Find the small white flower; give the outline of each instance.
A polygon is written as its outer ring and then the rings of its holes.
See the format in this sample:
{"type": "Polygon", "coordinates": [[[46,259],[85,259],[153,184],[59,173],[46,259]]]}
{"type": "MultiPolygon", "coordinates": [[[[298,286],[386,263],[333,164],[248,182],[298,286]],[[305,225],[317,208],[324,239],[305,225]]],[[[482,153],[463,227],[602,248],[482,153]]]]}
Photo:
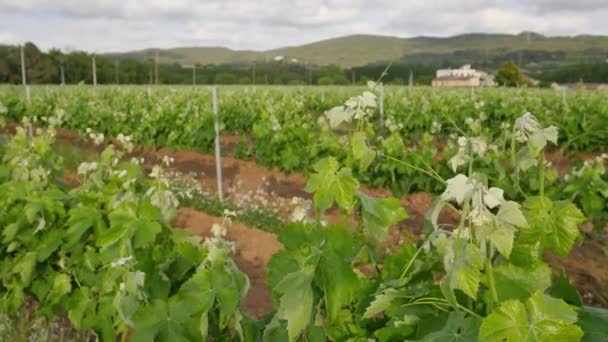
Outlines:
{"type": "Polygon", "coordinates": [[[79,165],[77,170],[77,174],[81,175],[85,175],[88,174],[88,173],[96,170],[98,166],[97,162],[84,162],[79,165]]]}
{"type": "Polygon", "coordinates": [[[478,156],[483,157],[485,154],[487,150],[487,145],[486,141],[482,138],[480,137],[474,137],[469,139],[471,146],[472,151],[478,155],[478,156]]]}
{"type": "Polygon", "coordinates": [[[130,136],[124,135],[121,133],[119,133],[117,137],[117,139],[121,144],[124,149],[129,153],[133,151],[134,145],[132,142],[132,137],[130,136]]]}
{"type": "Polygon", "coordinates": [[[34,234],[42,230],[46,227],[46,222],[44,218],[45,217],[40,217],[38,223],[38,224],[34,232],[34,234]]]}
{"type": "Polygon", "coordinates": [[[156,165],[154,165],[152,170],[150,174],[149,173],[149,177],[156,179],[159,179],[162,175],[162,170],[160,166],[156,165]]]}
{"type": "Polygon", "coordinates": [[[174,162],[174,158],[170,157],[171,156],[164,155],[162,159],[162,164],[168,167],[174,162]]]}
{"type": "Polygon", "coordinates": [[[217,238],[222,237],[224,237],[226,234],[226,230],[224,226],[216,223],[214,224],[213,224],[211,229],[213,236],[217,238]]]}
{"type": "Polygon", "coordinates": [[[133,256],[126,256],[128,257],[123,257],[115,260],[110,263],[110,267],[113,268],[115,268],[123,266],[129,263],[133,260],[133,256]]]}
{"type": "Polygon", "coordinates": [[[224,209],[223,214],[224,217],[228,218],[232,217],[236,217],[237,215],[238,214],[234,211],[228,210],[229,209],[224,209]]]}
{"type": "Polygon", "coordinates": [[[431,127],[430,133],[436,135],[434,134],[439,134],[441,131],[442,126],[441,123],[437,122],[438,121],[433,121],[431,127]]]}

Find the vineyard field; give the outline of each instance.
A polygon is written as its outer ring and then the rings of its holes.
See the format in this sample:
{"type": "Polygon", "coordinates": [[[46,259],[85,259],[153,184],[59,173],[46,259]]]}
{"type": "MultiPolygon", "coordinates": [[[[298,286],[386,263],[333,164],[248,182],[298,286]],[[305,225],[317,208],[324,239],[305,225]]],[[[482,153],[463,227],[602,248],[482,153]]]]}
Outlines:
{"type": "Polygon", "coordinates": [[[33,86],[28,100],[22,86],[0,86],[0,340],[149,341],[550,341],[608,341],[608,93],[602,91],[535,89],[445,89],[387,86],[372,82],[365,86],[218,86],[217,117],[213,110],[211,86],[33,86]],[[219,200],[215,158],[216,116],[219,122],[223,198],[219,200]]]}

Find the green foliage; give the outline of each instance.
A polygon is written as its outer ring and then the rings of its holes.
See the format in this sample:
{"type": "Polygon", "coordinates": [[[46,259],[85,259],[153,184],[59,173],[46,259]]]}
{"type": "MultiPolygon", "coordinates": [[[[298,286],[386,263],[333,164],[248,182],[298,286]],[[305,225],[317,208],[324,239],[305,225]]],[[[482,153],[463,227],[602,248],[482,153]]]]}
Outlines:
{"type": "Polygon", "coordinates": [[[501,66],[496,75],[495,80],[499,85],[510,87],[515,87],[522,86],[526,84],[526,80],[524,76],[521,72],[518,66],[512,61],[508,61],[501,66]]]}
{"type": "Polygon", "coordinates": [[[560,201],[554,202],[545,197],[530,197],[524,204],[528,218],[529,226],[519,230],[519,234],[517,238],[518,244],[514,251],[514,262],[521,265],[527,265],[539,261],[542,255],[545,250],[550,250],[559,256],[564,257],[568,254],[574,243],[580,234],[577,226],[584,221],[584,217],[578,208],[574,204],[564,201],[560,201]]]}
{"type": "Polygon", "coordinates": [[[582,341],[587,342],[600,341],[608,338],[608,332],[606,329],[608,322],[608,310],[590,307],[582,307],[578,312],[579,321],[578,322],[584,332],[582,341]]]}
{"type": "Polygon", "coordinates": [[[81,186],[71,189],[58,185],[56,169],[43,169],[58,165],[50,151],[53,136],[47,132],[35,138],[29,138],[19,129],[1,158],[8,173],[0,182],[1,225],[0,286],[4,295],[0,301],[2,312],[10,315],[20,311],[30,299],[37,302],[34,313],[52,320],[66,314],[74,328],[93,332],[100,340],[110,341],[127,334],[130,327],[135,329],[134,340],[155,341],[200,340],[209,331],[216,336],[242,334],[239,302],[248,289],[248,280],[237,268],[229,257],[231,246],[219,237],[202,245],[199,239],[186,232],[174,229],[167,225],[170,201],[156,201],[154,194],[158,183],[143,178],[137,164],[114,163],[125,155],[110,146],[103,152],[99,161],[79,169],[85,179],[81,186]]]}
{"type": "MultiPolygon", "coordinates": [[[[36,314],[52,319],[66,314],[74,328],[93,332],[102,340],[114,340],[134,328],[133,340],[176,341],[200,340],[281,341],[316,340],[347,341],[376,341],[562,340],[602,337],[603,311],[580,308],[580,298],[564,275],[553,282],[542,256],[548,250],[564,258],[580,236],[578,225],[585,217],[572,201],[562,200],[543,158],[547,144],[571,139],[582,128],[556,115],[524,91],[513,97],[493,92],[471,99],[458,93],[444,97],[413,93],[393,104],[394,98],[385,97],[386,122],[378,125],[376,83],[360,95],[328,93],[326,100],[301,92],[272,93],[261,91],[255,96],[229,95],[222,101],[224,130],[252,135],[252,152],[258,162],[288,171],[305,170],[310,174],[306,190],[313,193],[317,219],[313,223],[288,225],[278,231],[284,249],[273,256],[268,266],[268,284],[275,309],[260,322],[247,317],[238,309],[250,285],[231,258],[233,245],[222,238],[222,227],[214,227],[214,236],[201,244],[200,238],[169,226],[178,204],[161,167],[154,167],[148,180],[138,165],[122,161],[127,154],[111,145],[95,160],[89,160],[77,169],[84,183],[71,190],[58,181],[61,161],[52,151],[50,133],[31,139],[22,128],[0,151],[0,285],[4,294],[0,302],[3,312],[17,313],[30,300],[37,301],[36,314]],[[363,193],[358,184],[389,185],[396,194],[423,187],[441,193],[427,217],[423,240],[409,235],[410,243],[388,251],[382,244],[389,228],[408,217],[396,198],[374,198],[363,193]],[[556,126],[544,127],[529,113],[517,120],[513,131],[491,127],[498,122],[514,118],[526,106],[532,106],[542,120],[559,120],[566,132],[558,136],[556,126]],[[344,224],[324,226],[324,212],[337,205],[344,216],[344,224]],[[438,214],[448,206],[459,219],[454,222],[441,222],[438,214]],[[435,142],[447,142],[442,151],[445,160],[436,160],[435,142]],[[344,104],[324,113],[325,106],[341,99],[344,104]],[[443,113],[443,124],[432,121],[431,113],[443,113]],[[468,165],[468,171],[454,176],[451,171],[468,165]],[[482,112],[479,117],[467,118],[463,112],[482,112]],[[443,139],[451,132],[466,136],[443,139]],[[512,162],[504,164],[509,146],[512,162]],[[527,143],[516,154],[517,142],[527,143]],[[454,169],[444,161],[454,159],[454,169]]],[[[211,148],[213,133],[207,99],[192,93],[174,94],[161,88],[148,99],[135,88],[132,93],[115,90],[96,94],[80,89],[68,96],[49,96],[24,107],[16,95],[1,96],[10,120],[41,121],[50,126],[65,125],[85,133],[90,140],[115,136],[127,150],[129,141],[119,132],[132,132],[134,142],[159,146],[211,148]],[[117,95],[101,102],[100,94],[117,95]],[[37,119],[39,110],[51,115],[37,119]]],[[[189,203],[219,213],[230,206],[198,198],[189,203]]],[[[234,219],[263,224],[268,217],[244,212],[234,219]]],[[[606,138],[600,135],[583,139],[589,145],[606,138]]],[[[599,167],[589,179],[603,179],[599,167]]]]}
{"type": "Polygon", "coordinates": [[[359,192],[357,195],[361,203],[362,213],[361,217],[365,225],[367,232],[371,238],[377,241],[384,241],[386,236],[387,229],[391,226],[400,222],[409,216],[398,200],[394,198],[376,199],[359,192]]]}
{"type": "Polygon", "coordinates": [[[577,320],[576,312],[561,300],[545,295],[541,292],[537,292],[524,303],[516,300],[508,300],[502,303],[496,310],[486,317],[481,325],[479,335],[480,339],[486,341],[577,341],[583,336],[583,330],[574,324],[577,320]]]}
{"type": "Polygon", "coordinates": [[[343,210],[350,214],[354,208],[355,202],[355,193],[359,184],[353,176],[349,168],[339,168],[339,164],[335,159],[330,157],[319,161],[312,168],[317,172],[311,176],[305,190],[308,192],[314,192],[314,200],[316,209],[320,212],[327,210],[336,202],[343,210]]]}

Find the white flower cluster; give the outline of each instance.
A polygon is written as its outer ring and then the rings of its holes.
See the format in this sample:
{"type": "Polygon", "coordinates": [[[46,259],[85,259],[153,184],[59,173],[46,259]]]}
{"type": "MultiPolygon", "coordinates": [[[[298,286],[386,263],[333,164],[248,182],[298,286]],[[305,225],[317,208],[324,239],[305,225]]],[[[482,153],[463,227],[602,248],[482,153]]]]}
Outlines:
{"type": "Polygon", "coordinates": [[[278,131],[282,129],[282,127],[280,123],[277,118],[273,115],[271,115],[269,119],[272,127],[273,132],[274,131],[278,131]]]}
{"type": "Polygon", "coordinates": [[[470,117],[467,117],[465,120],[465,124],[468,126],[469,130],[475,134],[479,134],[479,133],[481,130],[481,120],[479,119],[474,119],[470,117]]]}
{"type": "Polygon", "coordinates": [[[568,181],[574,178],[582,178],[585,174],[590,173],[597,176],[601,177],[605,174],[607,170],[606,161],[608,161],[608,153],[603,153],[597,156],[593,159],[585,160],[580,168],[576,168],[572,170],[564,176],[564,180],[568,181]]]}
{"type": "Polygon", "coordinates": [[[516,120],[515,125],[515,137],[518,142],[525,143],[529,138],[529,137],[540,129],[538,122],[535,116],[529,112],[525,112],[521,117],[516,120]]]}
{"type": "Polygon", "coordinates": [[[215,223],[212,226],[211,231],[214,237],[218,238],[221,237],[225,237],[226,233],[227,233],[226,229],[223,225],[215,223]]]}
{"type": "Polygon", "coordinates": [[[230,254],[234,254],[236,247],[234,242],[228,241],[224,239],[227,232],[225,224],[220,224],[216,223],[212,225],[211,232],[212,236],[205,239],[204,244],[208,251],[204,264],[206,263],[215,264],[224,262],[230,254]]]}
{"type": "Polygon", "coordinates": [[[164,155],[162,159],[162,165],[166,167],[170,167],[174,162],[175,160],[174,158],[167,155],[164,155]]]}
{"type": "Polygon", "coordinates": [[[162,167],[158,165],[154,165],[152,170],[149,176],[155,180],[154,184],[147,191],[145,195],[153,205],[163,210],[171,209],[175,209],[179,206],[179,202],[175,194],[171,191],[169,179],[165,176],[162,167]]]}
{"type": "Polygon", "coordinates": [[[143,165],[145,160],[144,157],[136,158],[138,157],[132,157],[130,160],[131,163],[139,165],[143,165]]]}
{"type": "Polygon", "coordinates": [[[237,216],[237,212],[228,209],[224,209],[223,214],[224,222],[232,223],[232,218],[234,218],[237,216]]]}
{"type": "Polygon", "coordinates": [[[112,170],[110,171],[110,175],[114,176],[118,178],[126,178],[127,174],[127,171],[123,169],[124,170],[112,170]]]}
{"type": "Polygon", "coordinates": [[[536,159],[538,156],[545,148],[549,142],[556,144],[558,139],[558,128],[554,126],[551,126],[544,128],[540,126],[535,116],[528,112],[527,112],[516,120],[514,127],[514,134],[513,138],[519,142],[527,144],[526,149],[521,151],[527,152],[518,157],[517,169],[524,171],[537,163],[536,159]]]}
{"type": "Polygon", "coordinates": [[[127,115],[126,113],[122,112],[118,111],[120,112],[113,112],[113,117],[117,119],[119,121],[124,121],[126,119],[127,115]]]}
{"type": "Polygon", "coordinates": [[[459,174],[447,181],[446,189],[440,196],[443,201],[454,201],[461,206],[466,202],[469,203],[470,212],[467,217],[473,226],[479,227],[486,226],[498,218],[490,211],[506,205],[509,208],[505,212],[503,219],[507,223],[518,226],[522,226],[526,225],[525,220],[519,209],[519,205],[514,202],[504,200],[504,190],[494,187],[488,188],[481,182],[475,179],[462,174],[459,174]]]}
{"type": "Polygon", "coordinates": [[[94,145],[98,146],[104,142],[105,138],[104,134],[96,132],[89,128],[85,128],[87,129],[85,131],[89,138],[93,141],[94,145]]]}
{"type": "MultiPolygon", "coordinates": [[[[336,128],[343,122],[350,122],[354,119],[359,120],[363,119],[370,115],[377,106],[377,96],[373,93],[369,91],[365,91],[360,95],[349,98],[342,106],[338,106],[331,109],[325,113],[325,117],[328,119],[330,128],[336,128]]],[[[368,84],[373,91],[377,85],[373,82],[368,84]]]]}
{"type": "Polygon", "coordinates": [[[80,164],[77,169],[77,174],[82,175],[86,175],[91,172],[95,171],[98,167],[98,163],[96,162],[84,162],[80,164]]]}
{"type": "Polygon", "coordinates": [[[397,131],[401,130],[404,128],[404,124],[401,122],[396,121],[391,117],[387,117],[389,118],[386,118],[384,123],[385,127],[387,127],[391,133],[397,131]]]}
{"type": "Polygon", "coordinates": [[[117,139],[125,150],[129,153],[131,153],[133,151],[134,145],[132,141],[132,137],[127,135],[122,134],[124,133],[119,133],[117,137],[117,139]]]}
{"type": "Polygon", "coordinates": [[[8,109],[1,101],[0,103],[0,114],[4,114],[8,113],[8,109]]]}
{"type": "Polygon", "coordinates": [[[470,138],[462,136],[457,139],[458,150],[456,154],[447,162],[455,173],[459,167],[469,162],[473,158],[474,154],[482,158],[483,158],[485,154],[488,149],[488,146],[484,138],[480,137],[472,137],[470,138]]]}
{"type": "Polygon", "coordinates": [[[295,206],[291,214],[290,219],[291,222],[307,222],[308,218],[312,205],[312,201],[310,200],[298,197],[293,197],[290,203],[295,206]]]}
{"type": "Polygon", "coordinates": [[[241,179],[237,180],[234,185],[227,189],[226,194],[236,206],[237,208],[252,211],[266,211],[278,214],[281,209],[287,207],[288,203],[283,203],[284,199],[279,196],[275,196],[275,194],[264,191],[270,187],[270,182],[264,177],[261,184],[255,191],[251,190],[248,191],[243,189],[243,184],[241,179]]]}
{"type": "Polygon", "coordinates": [[[432,123],[430,131],[431,134],[436,135],[440,133],[442,128],[442,124],[437,121],[434,120],[432,123]]]}
{"type": "MultiPolygon", "coordinates": [[[[42,116],[40,117],[40,121],[46,123],[51,129],[59,127],[66,121],[68,116],[64,109],[56,109],[55,114],[56,115],[46,116],[42,116]]],[[[33,122],[37,122],[36,118],[34,118],[33,122]]]]}
{"type": "Polygon", "coordinates": [[[114,268],[116,268],[121,267],[130,263],[134,260],[133,256],[129,256],[125,257],[119,258],[110,263],[109,267],[114,268]]]}

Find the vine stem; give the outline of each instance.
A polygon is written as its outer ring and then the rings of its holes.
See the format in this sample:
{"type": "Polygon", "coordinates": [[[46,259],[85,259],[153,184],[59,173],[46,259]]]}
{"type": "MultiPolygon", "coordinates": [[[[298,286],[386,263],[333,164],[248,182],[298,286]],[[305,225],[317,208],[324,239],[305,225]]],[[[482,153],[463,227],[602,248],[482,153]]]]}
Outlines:
{"type": "Polygon", "coordinates": [[[410,164],[401,160],[387,155],[382,156],[386,158],[410,168],[423,173],[437,180],[443,184],[446,184],[446,181],[440,176],[433,171],[433,172],[428,171],[418,167],[410,164]]]}
{"type": "MultiPolygon", "coordinates": [[[[499,303],[499,300],[496,288],[494,275],[493,272],[493,267],[492,262],[490,257],[486,261],[486,269],[488,276],[490,290],[494,303],[499,303]]],[[[490,311],[492,311],[494,305],[490,305],[490,311]]]]}
{"type": "Polygon", "coordinates": [[[409,270],[412,266],[414,262],[417,258],[420,253],[427,243],[430,243],[430,241],[434,236],[437,232],[438,231],[434,231],[423,243],[417,250],[416,252],[412,257],[402,272],[401,277],[400,275],[400,280],[403,280],[405,276],[409,270]]]}
{"type": "Polygon", "coordinates": [[[511,159],[511,165],[514,169],[516,167],[515,160],[515,134],[516,130],[515,129],[515,124],[512,131],[511,140],[511,149],[510,153],[511,159]]]}
{"type": "MultiPolygon", "coordinates": [[[[451,305],[447,300],[440,298],[435,298],[431,297],[429,298],[422,298],[412,303],[409,303],[404,306],[421,305],[451,305]]],[[[468,308],[465,307],[460,304],[456,303],[456,306],[458,309],[463,311],[474,317],[482,319],[483,317],[468,308]]]]}
{"type": "Polygon", "coordinates": [[[539,165],[539,192],[541,197],[544,197],[544,193],[545,163],[545,152],[543,149],[540,154],[539,162],[538,167],[539,165]]]}

